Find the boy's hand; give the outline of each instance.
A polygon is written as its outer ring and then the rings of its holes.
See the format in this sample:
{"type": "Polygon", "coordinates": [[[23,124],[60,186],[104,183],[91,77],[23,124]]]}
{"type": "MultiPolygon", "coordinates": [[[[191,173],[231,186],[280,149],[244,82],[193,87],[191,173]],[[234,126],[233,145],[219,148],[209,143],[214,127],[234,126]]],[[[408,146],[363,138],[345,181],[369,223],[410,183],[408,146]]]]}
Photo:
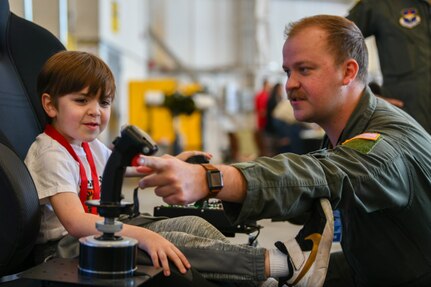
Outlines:
{"type": "Polygon", "coordinates": [[[138,238],[139,244],[139,248],[145,250],[149,255],[152,261],[153,265],[157,268],[162,267],[165,276],[169,276],[171,273],[169,266],[169,260],[174,263],[180,272],[184,274],[191,266],[189,262],[183,253],[172,243],[160,235],[154,232],[147,229],[143,229],[146,231],[141,233],[143,234],[138,238]]]}

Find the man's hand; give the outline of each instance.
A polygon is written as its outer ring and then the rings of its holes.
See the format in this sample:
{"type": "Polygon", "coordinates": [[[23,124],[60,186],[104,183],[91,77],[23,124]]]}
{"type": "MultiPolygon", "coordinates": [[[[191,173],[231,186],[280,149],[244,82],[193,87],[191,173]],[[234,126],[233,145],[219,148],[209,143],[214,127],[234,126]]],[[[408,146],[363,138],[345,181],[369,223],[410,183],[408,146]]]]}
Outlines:
{"type": "MultiPolygon", "coordinates": [[[[182,205],[192,203],[198,200],[205,198],[209,193],[206,181],[205,172],[204,168],[197,164],[190,164],[183,161],[189,157],[174,157],[169,155],[165,155],[161,157],[143,156],[140,161],[140,166],[136,168],[138,172],[146,174],[139,182],[139,188],[155,187],[155,194],[163,198],[164,202],[168,204],[178,204],[182,205]]],[[[190,156],[197,154],[192,153],[190,156]]]]}

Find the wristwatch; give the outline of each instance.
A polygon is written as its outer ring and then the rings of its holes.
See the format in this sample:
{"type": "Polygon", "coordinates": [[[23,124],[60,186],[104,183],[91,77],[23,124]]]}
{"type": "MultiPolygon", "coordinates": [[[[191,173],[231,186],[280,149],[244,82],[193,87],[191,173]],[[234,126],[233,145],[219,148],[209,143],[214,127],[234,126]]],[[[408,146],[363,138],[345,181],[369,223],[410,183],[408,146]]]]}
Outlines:
{"type": "Polygon", "coordinates": [[[201,164],[204,168],[206,170],[207,182],[209,190],[209,197],[215,197],[220,191],[223,187],[223,176],[221,171],[211,164],[201,164]]]}

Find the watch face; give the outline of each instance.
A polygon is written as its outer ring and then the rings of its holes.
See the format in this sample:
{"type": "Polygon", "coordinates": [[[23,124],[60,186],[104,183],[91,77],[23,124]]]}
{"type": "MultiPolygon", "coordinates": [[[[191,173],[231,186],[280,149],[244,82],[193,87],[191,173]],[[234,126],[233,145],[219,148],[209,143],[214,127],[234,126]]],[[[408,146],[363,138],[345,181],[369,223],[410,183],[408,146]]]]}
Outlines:
{"type": "Polygon", "coordinates": [[[209,173],[210,184],[212,188],[222,188],[223,186],[223,182],[221,173],[218,171],[213,171],[209,173]]]}

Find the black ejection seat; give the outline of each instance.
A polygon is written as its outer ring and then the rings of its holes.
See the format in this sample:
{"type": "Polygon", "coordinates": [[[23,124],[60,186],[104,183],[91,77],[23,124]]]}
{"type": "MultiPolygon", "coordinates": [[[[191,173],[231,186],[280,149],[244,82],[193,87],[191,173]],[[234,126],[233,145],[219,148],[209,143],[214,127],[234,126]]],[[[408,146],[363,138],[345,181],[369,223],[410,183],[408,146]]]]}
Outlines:
{"type": "MultiPolygon", "coordinates": [[[[34,266],[32,252],[40,227],[40,213],[38,196],[32,179],[23,161],[30,146],[35,139],[43,130],[46,120],[36,88],[36,82],[37,76],[43,65],[49,57],[65,48],[55,36],[45,29],[12,13],[7,0],[0,0],[0,229],[0,286],[16,286],[25,287],[46,286],[41,283],[16,276],[18,272],[27,272],[28,268],[34,266]]],[[[179,274],[170,277],[158,276],[147,282],[144,286],[216,286],[211,282],[206,280],[194,269],[192,279],[179,274]]],[[[51,285],[49,281],[47,286],[68,286],[58,283],[51,285]]],[[[236,286],[227,283],[222,286],[236,286]]]]}
{"type": "Polygon", "coordinates": [[[20,271],[32,265],[31,253],[39,228],[40,221],[38,196],[32,180],[23,162],[25,156],[30,145],[41,131],[45,123],[45,118],[36,89],[36,77],[44,62],[53,54],[65,48],[57,38],[45,29],[33,23],[19,17],[10,12],[8,0],[0,0],[0,225],[2,229],[0,233],[0,277],[20,271]]]}

